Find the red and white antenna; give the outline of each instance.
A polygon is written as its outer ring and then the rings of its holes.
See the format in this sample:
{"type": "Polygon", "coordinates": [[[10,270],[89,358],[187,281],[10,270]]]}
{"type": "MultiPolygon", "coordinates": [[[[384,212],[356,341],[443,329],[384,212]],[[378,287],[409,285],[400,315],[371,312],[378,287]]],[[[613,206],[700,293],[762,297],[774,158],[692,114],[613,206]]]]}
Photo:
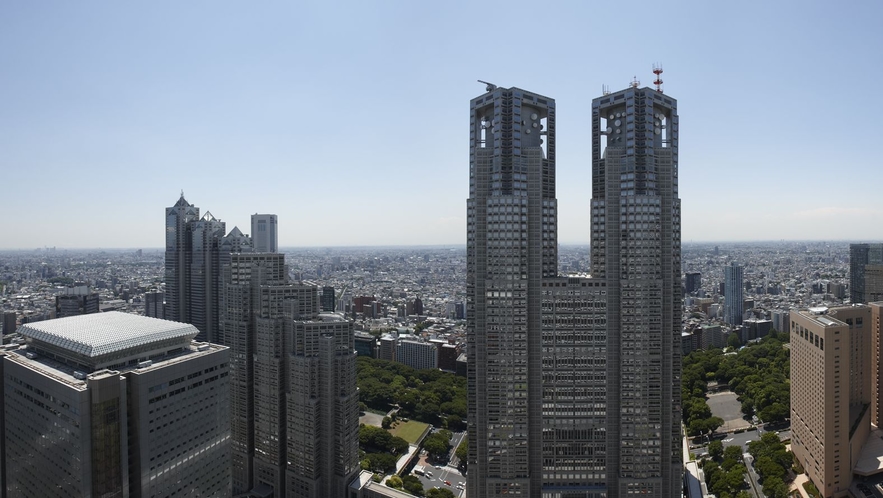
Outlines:
{"type": "Polygon", "coordinates": [[[663,93],[662,87],[663,81],[660,76],[663,72],[663,68],[662,68],[661,64],[653,64],[653,72],[656,77],[655,81],[653,82],[656,86],[657,92],[663,93]]]}

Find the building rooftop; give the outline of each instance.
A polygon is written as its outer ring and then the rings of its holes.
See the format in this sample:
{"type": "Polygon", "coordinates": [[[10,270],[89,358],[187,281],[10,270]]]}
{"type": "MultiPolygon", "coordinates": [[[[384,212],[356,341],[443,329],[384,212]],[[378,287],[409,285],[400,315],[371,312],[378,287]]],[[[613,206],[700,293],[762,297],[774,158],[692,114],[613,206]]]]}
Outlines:
{"type": "Polygon", "coordinates": [[[18,332],[29,340],[44,342],[92,358],[174,338],[187,338],[187,344],[197,335],[198,331],[193,325],[117,312],[108,312],[70,317],[25,324],[19,327],[18,332]]]}

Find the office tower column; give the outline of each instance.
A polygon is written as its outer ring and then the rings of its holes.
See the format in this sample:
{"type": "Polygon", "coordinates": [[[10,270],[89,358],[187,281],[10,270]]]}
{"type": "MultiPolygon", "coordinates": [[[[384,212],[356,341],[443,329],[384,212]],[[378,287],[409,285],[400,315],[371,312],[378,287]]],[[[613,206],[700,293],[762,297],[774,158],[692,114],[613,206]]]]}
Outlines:
{"type": "MultiPolygon", "coordinates": [[[[286,489],[288,497],[345,497],[347,486],[359,472],[358,421],[359,416],[353,324],[338,314],[324,313],[305,320],[295,320],[287,322],[292,340],[289,357],[289,385],[287,399],[287,454],[286,489]]],[[[295,316],[298,312],[291,310],[288,315],[295,316]]],[[[295,303],[288,303],[290,309],[295,303]]]]}
{"type": "Polygon", "coordinates": [[[467,202],[467,312],[469,439],[469,495],[479,497],[513,494],[540,496],[542,483],[542,393],[541,278],[557,275],[557,208],[555,194],[555,103],[552,99],[516,88],[507,89],[489,85],[487,93],[472,100],[470,106],[470,196],[467,202]]]}
{"type": "Polygon", "coordinates": [[[725,300],[724,315],[726,323],[733,325],[738,325],[742,324],[743,315],[744,297],[743,267],[732,261],[729,266],[725,267],[725,300]]]}
{"type": "Polygon", "coordinates": [[[256,252],[269,252],[274,253],[278,251],[277,234],[277,215],[271,214],[256,214],[251,215],[251,233],[256,252]]]}
{"type": "Polygon", "coordinates": [[[850,244],[850,297],[853,304],[883,300],[883,244],[877,243],[875,244],[850,244]]]}
{"type": "Polygon", "coordinates": [[[592,275],[607,282],[607,473],[608,497],[635,494],[660,497],[676,496],[680,494],[682,470],[680,428],[680,292],[680,200],[678,196],[678,118],[676,101],[652,89],[633,87],[594,99],[592,106],[592,275]]]}
{"type": "Polygon", "coordinates": [[[209,211],[200,219],[190,223],[189,230],[191,239],[189,291],[190,321],[200,332],[197,339],[212,342],[217,342],[217,325],[220,278],[220,244],[225,232],[225,223],[215,218],[209,211]]]}
{"type": "Polygon", "coordinates": [[[188,299],[190,272],[190,256],[192,240],[189,231],[191,221],[199,220],[199,208],[188,203],[185,199],[183,193],[174,206],[166,209],[166,239],[165,266],[166,318],[173,321],[189,323],[190,319],[189,298],[188,299]]]}

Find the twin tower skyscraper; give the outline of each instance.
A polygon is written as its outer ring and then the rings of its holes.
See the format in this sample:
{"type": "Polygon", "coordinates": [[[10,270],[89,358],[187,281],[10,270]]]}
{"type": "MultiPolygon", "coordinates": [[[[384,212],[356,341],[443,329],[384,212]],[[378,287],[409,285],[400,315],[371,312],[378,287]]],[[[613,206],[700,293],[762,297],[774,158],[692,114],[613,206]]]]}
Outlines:
{"type": "Polygon", "coordinates": [[[470,189],[467,204],[467,315],[469,447],[467,488],[470,498],[517,496],[552,498],[609,498],[634,494],[662,498],[682,495],[681,394],[680,390],[681,258],[680,200],[678,196],[678,120],[676,100],[656,90],[632,85],[619,92],[606,94],[592,101],[591,277],[558,276],[556,189],[555,100],[520,89],[489,86],[486,93],[470,101],[470,189]]]}

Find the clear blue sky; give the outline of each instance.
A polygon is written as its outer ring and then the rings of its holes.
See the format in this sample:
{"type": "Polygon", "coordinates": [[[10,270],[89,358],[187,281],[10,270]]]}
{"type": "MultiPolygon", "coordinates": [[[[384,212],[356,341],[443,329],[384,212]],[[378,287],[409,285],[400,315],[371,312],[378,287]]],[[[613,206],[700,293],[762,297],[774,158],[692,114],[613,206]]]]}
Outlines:
{"type": "Polygon", "coordinates": [[[878,1],[648,2],[465,2],[373,1],[224,2],[220,1],[89,2],[11,1],[0,3],[0,248],[65,247],[162,247],[165,207],[173,205],[182,189],[190,202],[248,233],[250,213],[277,213],[281,246],[464,244],[468,170],[468,104],[485,89],[476,79],[527,89],[557,99],[559,234],[561,243],[589,243],[590,105],[605,83],[614,91],[624,88],[635,74],[646,85],[652,81],[651,64],[663,64],[666,93],[678,99],[680,118],[680,174],[684,241],[795,239],[881,239],[883,119],[883,3],[878,1]]]}

